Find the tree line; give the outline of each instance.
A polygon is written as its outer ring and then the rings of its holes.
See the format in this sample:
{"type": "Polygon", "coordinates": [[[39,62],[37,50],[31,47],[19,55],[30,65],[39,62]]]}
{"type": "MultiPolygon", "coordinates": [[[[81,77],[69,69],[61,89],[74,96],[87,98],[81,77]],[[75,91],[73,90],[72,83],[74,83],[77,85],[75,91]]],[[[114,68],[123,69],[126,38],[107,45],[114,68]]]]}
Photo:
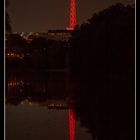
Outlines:
{"type": "Polygon", "coordinates": [[[135,8],[129,5],[125,6],[119,3],[116,4],[98,13],[96,13],[76,30],[75,31],[71,40],[71,45],[72,47],[70,51],[71,69],[73,92],[71,95],[76,116],[80,119],[82,125],[86,126],[93,137],[99,140],[135,140],[135,115],[135,103],[134,105],[135,97],[135,32],[135,8]]]}

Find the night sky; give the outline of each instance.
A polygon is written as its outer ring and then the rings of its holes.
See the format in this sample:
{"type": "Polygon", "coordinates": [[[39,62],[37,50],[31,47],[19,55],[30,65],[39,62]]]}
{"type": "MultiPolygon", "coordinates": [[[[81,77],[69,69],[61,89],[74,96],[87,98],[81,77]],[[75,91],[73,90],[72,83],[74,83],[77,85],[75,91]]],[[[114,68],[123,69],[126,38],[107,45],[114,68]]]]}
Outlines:
{"type": "MultiPolygon", "coordinates": [[[[23,32],[21,31],[28,32],[32,31],[35,32],[45,32],[49,29],[65,29],[69,22],[69,6],[70,0],[10,0],[10,2],[8,8],[8,12],[11,19],[11,23],[13,32],[23,32]]],[[[120,2],[124,4],[132,4],[136,1],[134,0],[77,0],[77,23],[80,24],[84,22],[93,15],[93,13],[97,12],[114,4],[118,2],[120,2]]]]}

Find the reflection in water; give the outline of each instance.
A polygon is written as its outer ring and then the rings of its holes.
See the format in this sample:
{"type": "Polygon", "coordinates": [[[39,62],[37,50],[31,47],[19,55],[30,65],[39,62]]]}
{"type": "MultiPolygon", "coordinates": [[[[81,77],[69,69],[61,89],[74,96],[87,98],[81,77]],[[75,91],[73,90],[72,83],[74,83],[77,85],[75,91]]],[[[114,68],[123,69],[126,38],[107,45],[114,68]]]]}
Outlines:
{"type": "Polygon", "coordinates": [[[75,140],[75,124],[74,111],[73,109],[69,109],[69,117],[70,131],[70,140],[75,140]]]}
{"type": "Polygon", "coordinates": [[[23,74],[17,73],[8,75],[7,83],[7,87],[6,102],[7,103],[6,110],[7,117],[6,120],[6,134],[7,140],[44,140],[42,139],[57,140],[59,139],[64,140],[92,140],[90,133],[87,133],[87,129],[83,128],[78,120],[75,120],[75,116],[73,108],[69,106],[71,101],[68,93],[67,87],[70,87],[66,83],[68,84],[65,74],[60,72],[51,72],[47,73],[43,73],[39,74],[33,73],[27,73],[23,74]],[[16,122],[19,125],[15,125],[16,122]]]}
{"type": "Polygon", "coordinates": [[[24,84],[24,82],[22,80],[18,81],[14,80],[16,81],[8,81],[8,88],[12,87],[16,87],[21,85],[22,87],[24,84]]]}

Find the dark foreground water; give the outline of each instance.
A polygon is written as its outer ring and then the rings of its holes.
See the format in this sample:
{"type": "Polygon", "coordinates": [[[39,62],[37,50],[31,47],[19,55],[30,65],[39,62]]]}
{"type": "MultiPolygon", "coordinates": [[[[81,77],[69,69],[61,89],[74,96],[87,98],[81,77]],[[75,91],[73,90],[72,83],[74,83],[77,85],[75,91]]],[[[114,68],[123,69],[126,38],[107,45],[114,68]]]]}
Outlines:
{"type": "Polygon", "coordinates": [[[62,70],[23,70],[8,70],[7,73],[6,83],[7,88],[6,95],[6,140],[134,140],[134,111],[133,100],[134,98],[132,90],[131,85],[127,83],[127,80],[123,81],[119,79],[106,79],[106,82],[101,82],[96,77],[96,81],[92,78],[81,80],[83,82],[79,82],[76,80],[70,80],[70,76],[68,71],[66,69],[62,70]],[[97,83],[99,82],[102,84],[97,83]]]}
{"type": "MultiPolygon", "coordinates": [[[[9,105],[7,105],[6,110],[7,117],[6,118],[6,139],[9,140],[70,140],[70,126],[69,115],[68,110],[64,110],[48,109],[47,107],[34,104],[21,104],[17,106],[9,105]]],[[[75,132],[75,140],[92,140],[91,136],[87,131],[87,129],[81,126],[78,120],[76,120],[74,134],[75,132]]]]}
{"type": "Polygon", "coordinates": [[[30,71],[22,73],[14,71],[16,72],[11,72],[7,73],[7,82],[6,105],[6,140],[92,140],[91,134],[89,133],[87,128],[81,125],[79,120],[75,118],[73,109],[70,109],[67,103],[68,95],[68,87],[67,78],[64,72],[58,72],[54,71],[48,72],[38,72],[30,71]]]}

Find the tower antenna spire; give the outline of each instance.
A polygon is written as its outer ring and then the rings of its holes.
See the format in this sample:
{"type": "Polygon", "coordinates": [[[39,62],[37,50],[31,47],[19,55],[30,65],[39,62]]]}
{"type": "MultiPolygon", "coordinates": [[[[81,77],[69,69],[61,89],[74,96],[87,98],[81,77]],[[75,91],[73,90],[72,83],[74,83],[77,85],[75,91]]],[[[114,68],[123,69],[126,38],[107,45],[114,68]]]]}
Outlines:
{"type": "Polygon", "coordinates": [[[74,30],[76,23],[76,0],[70,0],[70,15],[69,24],[67,28],[65,29],[70,30],[74,30]]]}

